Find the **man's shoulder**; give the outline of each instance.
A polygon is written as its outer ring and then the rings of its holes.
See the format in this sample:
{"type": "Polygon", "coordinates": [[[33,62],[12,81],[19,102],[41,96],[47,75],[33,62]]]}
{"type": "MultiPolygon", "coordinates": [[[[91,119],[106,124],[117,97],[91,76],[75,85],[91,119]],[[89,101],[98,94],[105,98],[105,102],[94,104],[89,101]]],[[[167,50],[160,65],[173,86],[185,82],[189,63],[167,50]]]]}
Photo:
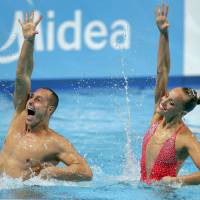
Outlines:
{"type": "Polygon", "coordinates": [[[51,129],[49,129],[49,134],[51,138],[52,141],[54,141],[54,143],[58,145],[58,147],[62,149],[65,148],[67,147],[65,146],[72,146],[72,145],[69,140],[64,137],[64,136],[57,132],[51,129]]]}

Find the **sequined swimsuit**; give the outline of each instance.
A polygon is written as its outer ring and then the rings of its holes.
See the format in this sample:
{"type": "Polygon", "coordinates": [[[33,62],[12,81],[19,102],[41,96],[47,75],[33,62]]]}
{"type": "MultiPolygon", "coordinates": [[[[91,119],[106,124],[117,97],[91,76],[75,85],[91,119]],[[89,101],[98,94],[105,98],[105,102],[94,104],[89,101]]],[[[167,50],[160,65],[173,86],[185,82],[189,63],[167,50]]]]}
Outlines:
{"type": "Polygon", "coordinates": [[[149,142],[151,138],[155,133],[160,121],[155,121],[148,130],[143,140],[142,150],[141,167],[141,181],[146,182],[144,183],[150,184],[154,181],[160,181],[162,177],[166,176],[170,176],[174,177],[176,176],[176,172],[181,163],[177,161],[176,154],[175,143],[177,134],[178,134],[183,127],[183,125],[179,126],[179,128],[172,134],[171,138],[167,139],[164,143],[159,152],[154,164],[153,165],[150,171],[149,177],[148,175],[147,177],[146,166],[146,153],[147,145],[149,142]]]}

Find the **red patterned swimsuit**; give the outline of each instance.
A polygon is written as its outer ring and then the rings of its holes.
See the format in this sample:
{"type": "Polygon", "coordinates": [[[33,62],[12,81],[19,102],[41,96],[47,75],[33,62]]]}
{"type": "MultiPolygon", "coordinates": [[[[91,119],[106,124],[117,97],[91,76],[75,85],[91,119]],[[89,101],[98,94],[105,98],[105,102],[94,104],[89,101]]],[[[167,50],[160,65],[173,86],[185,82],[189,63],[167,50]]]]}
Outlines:
{"type": "Polygon", "coordinates": [[[158,181],[165,176],[170,176],[175,177],[176,175],[177,168],[179,167],[181,163],[177,161],[176,154],[175,143],[177,134],[178,134],[183,127],[183,125],[182,125],[172,134],[171,138],[167,139],[164,143],[159,152],[156,160],[151,169],[149,176],[147,178],[146,165],[146,151],[147,145],[149,142],[151,138],[155,133],[160,121],[155,121],[148,130],[143,140],[142,150],[141,167],[141,181],[146,182],[144,183],[150,184],[154,181],[158,181]]]}

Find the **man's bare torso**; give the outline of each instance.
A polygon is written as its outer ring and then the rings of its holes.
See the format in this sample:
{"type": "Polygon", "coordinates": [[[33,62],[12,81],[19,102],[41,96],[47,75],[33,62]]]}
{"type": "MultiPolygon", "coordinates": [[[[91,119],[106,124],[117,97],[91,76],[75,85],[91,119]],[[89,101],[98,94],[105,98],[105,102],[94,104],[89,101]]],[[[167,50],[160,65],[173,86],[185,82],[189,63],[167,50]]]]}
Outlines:
{"type": "Polygon", "coordinates": [[[11,123],[11,125],[1,153],[0,166],[0,172],[8,175],[12,177],[21,177],[24,179],[30,178],[33,175],[37,175],[40,171],[44,167],[51,164],[55,165],[58,163],[55,156],[59,151],[59,143],[58,145],[55,138],[60,137],[51,130],[43,131],[35,133],[26,132],[25,119],[26,113],[22,112],[19,116],[15,117],[11,123]]]}

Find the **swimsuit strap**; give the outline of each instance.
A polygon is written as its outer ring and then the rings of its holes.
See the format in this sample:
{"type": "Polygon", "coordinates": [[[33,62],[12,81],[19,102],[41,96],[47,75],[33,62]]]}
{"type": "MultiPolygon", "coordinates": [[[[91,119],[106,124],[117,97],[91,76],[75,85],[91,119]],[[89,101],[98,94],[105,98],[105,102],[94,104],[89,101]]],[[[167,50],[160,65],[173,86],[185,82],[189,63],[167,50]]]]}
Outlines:
{"type": "Polygon", "coordinates": [[[172,136],[172,138],[176,139],[177,136],[181,129],[185,127],[184,123],[183,125],[182,123],[176,130],[172,136]]]}
{"type": "Polygon", "coordinates": [[[161,120],[158,120],[154,122],[151,126],[151,127],[153,130],[151,135],[153,136],[155,133],[158,127],[161,122],[161,120]]]}

